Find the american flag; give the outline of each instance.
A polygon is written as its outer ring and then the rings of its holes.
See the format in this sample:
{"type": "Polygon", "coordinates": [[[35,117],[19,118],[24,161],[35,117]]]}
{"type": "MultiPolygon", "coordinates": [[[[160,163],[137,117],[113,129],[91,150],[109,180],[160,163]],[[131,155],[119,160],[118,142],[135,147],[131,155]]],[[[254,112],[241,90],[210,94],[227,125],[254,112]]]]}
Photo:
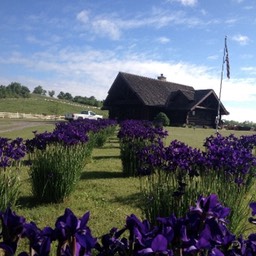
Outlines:
{"type": "Polygon", "coordinates": [[[225,38],[225,58],[226,66],[227,78],[230,79],[230,69],[229,60],[229,56],[228,51],[226,39],[228,38],[225,38]]]}

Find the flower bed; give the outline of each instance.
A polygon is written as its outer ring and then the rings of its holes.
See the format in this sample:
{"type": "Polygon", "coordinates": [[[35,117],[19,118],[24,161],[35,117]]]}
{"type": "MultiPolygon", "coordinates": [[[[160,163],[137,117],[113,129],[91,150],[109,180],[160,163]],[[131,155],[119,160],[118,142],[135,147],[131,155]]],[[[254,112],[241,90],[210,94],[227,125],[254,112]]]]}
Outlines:
{"type": "MultiPolygon", "coordinates": [[[[5,251],[6,255],[13,255],[20,238],[29,239],[31,249],[19,255],[49,255],[51,243],[58,244],[57,255],[89,255],[94,253],[98,255],[237,255],[255,255],[256,234],[250,234],[247,240],[240,237],[243,233],[239,226],[245,227],[244,223],[247,222],[246,211],[249,201],[255,215],[256,211],[256,203],[252,203],[252,192],[251,187],[254,183],[255,171],[255,156],[251,153],[255,145],[255,136],[237,138],[233,136],[223,137],[219,135],[208,138],[205,143],[206,150],[202,152],[192,148],[179,141],[173,141],[167,148],[162,141],[165,131],[146,133],[148,137],[144,137],[143,129],[153,131],[152,127],[146,125],[140,130],[142,126],[129,126],[130,135],[134,134],[131,129],[135,127],[138,141],[143,146],[135,151],[135,157],[139,157],[139,171],[144,175],[141,180],[146,181],[149,186],[143,192],[145,196],[145,202],[152,206],[152,218],[149,214],[146,221],[140,221],[134,214],[127,217],[125,226],[120,229],[114,228],[108,233],[96,239],[87,225],[90,213],[86,213],[81,219],[77,218],[70,209],[66,209],[65,213],[57,219],[55,228],[46,227],[42,229],[38,229],[35,223],[27,223],[23,217],[16,216],[9,208],[1,213],[2,219],[2,242],[0,246],[5,251]],[[158,207],[167,206],[171,200],[173,204],[163,214],[153,210],[162,208],[158,207]],[[193,201],[200,196],[195,207],[193,201]],[[218,202],[217,194],[224,206],[218,202]],[[155,197],[160,205],[154,204],[155,197]],[[155,192],[160,194],[149,194],[155,192]],[[236,222],[232,222],[232,217],[236,222]],[[144,139],[147,143],[143,144],[144,139]]],[[[37,150],[44,155],[47,149],[58,144],[68,148],[92,141],[98,127],[90,124],[91,129],[78,122],[57,125],[56,130],[52,133],[36,134],[34,140],[26,143],[12,143],[8,140],[1,149],[1,162],[2,166],[13,168],[21,154],[20,148],[29,149],[32,155],[37,150]],[[10,162],[8,152],[16,152],[10,162]],[[10,165],[11,161],[14,165],[10,165]]],[[[129,136],[124,136],[125,140],[130,141],[129,136]]],[[[253,223],[256,222],[253,218],[249,220],[253,223]]]]}
{"type": "MultiPolygon", "coordinates": [[[[109,233],[105,234],[98,238],[93,237],[93,233],[88,225],[90,213],[86,212],[81,218],[77,218],[73,212],[67,208],[62,216],[58,217],[55,223],[55,228],[47,227],[40,230],[34,222],[26,222],[25,218],[17,215],[8,208],[5,212],[1,212],[0,216],[2,227],[2,241],[0,244],[2,251],[2,255],[14,255],[17,249],[18,245],[20,239],[28,239],[29,243],[29,247],[27,251],[20,252],[18,256],[41,255],[45,256],[50,255],[52,243],[57,242],[57,256],[66,255],[72,255],[76,256],[85,255],[97,255],[101,256],[122,255],[132,256],[139,255],[175,255],[179,256],[208,255],[228,256],[235,255],[247,256],[256,254],[256,233],[251,233],[246,240],[242,236],[236,237],[227,227],[227,217],[230,213],[230,209],[222,205],[214,193],[207,197],[199,197],[195,205],[191,206],[186,214],[180,218],[172,214],[166,217],[159,217],[157,220],[157,225],[153,225],[147,220],[142,221],[132,214],[126,218],[126,223],[122,229],[112,228],[109,233]]],[[[256,203],[251,203],[252,215],[256,215],[256,203]]],[[[256,220],[250,217],[250,222],[254,224],[256,220]]]]}

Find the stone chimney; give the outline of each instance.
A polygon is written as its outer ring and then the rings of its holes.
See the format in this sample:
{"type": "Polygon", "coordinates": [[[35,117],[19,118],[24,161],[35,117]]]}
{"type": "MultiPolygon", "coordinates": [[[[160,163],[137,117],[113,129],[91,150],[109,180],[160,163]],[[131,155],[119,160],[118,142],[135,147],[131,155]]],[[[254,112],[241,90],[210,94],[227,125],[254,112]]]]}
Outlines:
{"type": "Polygon", "coordinates": [[[164,77],[162,73],[161,75],[157,77],[158,79],[158,80],[162,81],[166,81],[166,77],[165,76],[164,77]]]}

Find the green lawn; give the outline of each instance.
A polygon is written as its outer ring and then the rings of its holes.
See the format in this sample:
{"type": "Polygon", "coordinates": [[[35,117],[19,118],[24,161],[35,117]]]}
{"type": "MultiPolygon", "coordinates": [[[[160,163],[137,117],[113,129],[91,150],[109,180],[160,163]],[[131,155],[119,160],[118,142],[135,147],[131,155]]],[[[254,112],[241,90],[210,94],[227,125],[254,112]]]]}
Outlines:
{"type": "Polygon", "coordinates": [[[71,209],[77,216],[82,216],[88,209],[91,213],[90,224],[94,235],[100,235],[107,231],[114,226],[121,227],[124,225],[126,216],[132,213],[142,216],[139,204],[139,180],[136,178],[122,178],[119,145],[117,139],[114,137],[109,139],[108,143],[102,149],[94,149],[91,162],[85,166],[83,173],[75,191],[65,202],[58,204],[39,205],[31,196],[29,180],[28,174],[28,170],[23,170],[22,179],[22,194],[20,202],[20,206],[16,209],[16,213],[24,216],[29,220],[34,221],[41,227],[48,225],[53,227],[54,223],[58,216],[62,215],[67,207],[71,209]]]}
{"type": "MultiPolygon", "coordinates": [[[[167,139],[166,140],[166,145],[168,145],[171,141],[176,139],[185,143],[192,147],[194,147],[199,148],[203,150],[204,149],[203,145],[206,138],[212,135],[216,134],[216,130],[212,129],[198,128],[191,128],[171,127],[167,127],[166,130],[167,130],[169,135],[167,139]]],[[[226,130],[221,130],[217,131],[224,136],[229,136],[227,135],[233,134],[238,137],[242,136],[243,135],[248,135],[255,134],[256,132],[254,131],[244,131],[226,130]]]]}

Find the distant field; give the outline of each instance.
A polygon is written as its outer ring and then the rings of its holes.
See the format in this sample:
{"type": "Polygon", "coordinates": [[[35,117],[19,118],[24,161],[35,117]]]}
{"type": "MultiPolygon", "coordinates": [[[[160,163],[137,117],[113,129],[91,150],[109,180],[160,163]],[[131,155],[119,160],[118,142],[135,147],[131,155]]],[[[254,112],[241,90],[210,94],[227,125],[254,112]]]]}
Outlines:
{"type": "Polygon", "coordinates": [[[88,109],[93,111],[107,118],[108,113],[107,111],[103,111],[98,108],[92,106],[88,106],[80,104],[73,103],[66,101],[48,97],[38,95],[34,95],[30,98],[8,98],[0,100],[0,112],[7,112],[33,114],[59,115],[63,115],[69,112],[80,112],[83,110],[88,109]]]}

